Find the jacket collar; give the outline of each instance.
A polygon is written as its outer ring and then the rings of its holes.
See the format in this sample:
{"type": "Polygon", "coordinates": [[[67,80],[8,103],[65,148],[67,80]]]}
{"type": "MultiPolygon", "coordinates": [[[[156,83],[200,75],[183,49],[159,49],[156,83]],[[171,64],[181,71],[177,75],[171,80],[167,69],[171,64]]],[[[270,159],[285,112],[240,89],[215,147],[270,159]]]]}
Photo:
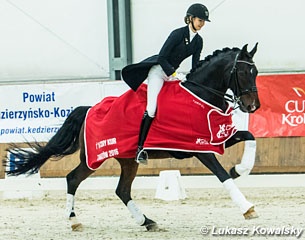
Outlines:
{"type": "MultiPolygon", "coordinates": [[[[184,43],[187,45],[191,43],[193,42],[193,41],[191,42],[190,39],[190,31],[191,31],[189,27],[189,25],[188,25],[184,27],[184,43]]],[[[193,40],[195,40],[195,37],[196,39],[198,35],[198,31],[193,38],[193,40]]]]}

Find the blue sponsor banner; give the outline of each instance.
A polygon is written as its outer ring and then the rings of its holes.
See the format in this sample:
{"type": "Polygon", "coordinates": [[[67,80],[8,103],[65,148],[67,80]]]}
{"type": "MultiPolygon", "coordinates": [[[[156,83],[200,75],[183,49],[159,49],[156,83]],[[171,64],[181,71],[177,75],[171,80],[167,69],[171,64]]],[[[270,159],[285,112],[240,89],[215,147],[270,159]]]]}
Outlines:
{"type": "Polygon", "coordinates": [[[2,85],[0,88],[0,143],[35,141],[42,142],[47,141],[55,134],[69,114],[78,106],[90,106],[95,104],[108,95],[120,95],[127,89],[127,85],[120,81],[109,81],[107,82],[90,82],[68,83],[29,84],[15,85],[2,85]]]}

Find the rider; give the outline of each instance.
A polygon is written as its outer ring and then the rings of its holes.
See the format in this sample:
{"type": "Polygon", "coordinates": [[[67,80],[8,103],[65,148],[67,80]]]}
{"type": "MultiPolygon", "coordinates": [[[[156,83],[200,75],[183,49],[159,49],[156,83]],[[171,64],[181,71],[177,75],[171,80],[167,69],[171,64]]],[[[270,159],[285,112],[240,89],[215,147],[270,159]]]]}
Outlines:
{"type": "Polygon", "coordinates": [[[209,12],[206,6],[199,3],[197,3],[190,6],[187,10],[184,22],[188,25],[172,31],[162,47],[159,54],[148,58],[137,64],[132,64],[127,66],[122,69],[122,76],[124,81],[135,91],[142,82],[147,78],[147,106],[141,123],[137,150],[135,159],[138,163],[147,164],[147,153],[142,149],[147,136],[149,129],[154,118],[157,106],[157,98],[165,80],[166,81],[176,79],[176,71],[183,60],[192,55],[192,68],[195,68],[199,60],[203,45],[203,41],[201,36],[197,32],[205,25],[205,21],[209,21],[209,12]]]}

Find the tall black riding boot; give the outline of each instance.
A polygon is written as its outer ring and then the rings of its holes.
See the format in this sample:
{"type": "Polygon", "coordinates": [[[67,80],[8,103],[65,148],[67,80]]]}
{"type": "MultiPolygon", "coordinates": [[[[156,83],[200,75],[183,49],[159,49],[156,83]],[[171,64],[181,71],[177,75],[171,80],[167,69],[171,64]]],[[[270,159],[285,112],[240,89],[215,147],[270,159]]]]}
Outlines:
{"type": "Polygon", "coordinates": [[[135,161],[146,165],[148,156],[147,152],[143,150],[143,146],[150,128],[152,122],[154,118],[150,117],[147,112],[146,110],[145,112],[141,123],[140,130],[138,144],[138,149],[137,149],[135,161]]]}

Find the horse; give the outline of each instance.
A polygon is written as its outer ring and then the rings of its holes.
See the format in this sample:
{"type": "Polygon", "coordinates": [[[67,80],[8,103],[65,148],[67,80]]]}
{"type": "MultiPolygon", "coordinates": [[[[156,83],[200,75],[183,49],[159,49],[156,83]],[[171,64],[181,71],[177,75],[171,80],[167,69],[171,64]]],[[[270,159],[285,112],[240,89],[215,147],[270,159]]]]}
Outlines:
{"type": "MultiPolygon", "coordinates": [[[[197,68],[189,73],[186,80],[180,85],[192,94],[224,111],[228,106],[228,101],[233,102],[234,106],[247,113],[254,113],[260,106],[256,84],[257,69],[254,62],[253,57],[257,50],[257,43],[249,53],[246,44],[241,49],[236,47],[217,50],[199,62],[197,68]],[[232,90],[233,95],[227,93],[228,88],[232,90]]],[[[77,220],[74,208],[75,194],[80,183],[90,176],[95,170],[88,167],[86,160],[86,154],[84,136],[85,117],[92,106],[79,106],[73,110],[53,137],[45,144],[26,142],[32,150],[27,150],[16,145],[9,147],[6,151],[23,161],[14,162],[16,168],[5,171],[10,175],[33,174],[50,158],[56,158],[60,159],[79,150],[80,164],[66,176],[67,186],[66,215],[70,221],[72,230],[82,230],[82,224],[77,220]]],[[[233,179],[250,172],[254,164],[254,157],[249,154],[255,152],[255,138],[249,131],[238,131],[225,141],[224,146],[226,148],[242,141],[250,142],[248,150],[244,152],[241,163],[232,168],[228,173],[219,162],[213,152],[208,152],[160,150],[148,150],[150,159],[160,159],[173,157],[179,159],[195,157],[211,171],[221,182],[233,201],[240,209],[245,219],[250,219],[258,217],[253,204],[247,200],[235,184],[233,179]]],[[[121,168],[120,178],[115,192],[128,209],[138,225],[145,227],[147,231],[156,231],[160,230],[158,223],[144,215],[131,196],[131,186],[137,174],[138,164],[133,157],[125,158],[115,157],[121,168]]],[[[5,166],[11,164],[10,160],[6,158],[3,162],[5,166]]],[[[132,151],[136,152],[136,143],[132,151]]]]}

